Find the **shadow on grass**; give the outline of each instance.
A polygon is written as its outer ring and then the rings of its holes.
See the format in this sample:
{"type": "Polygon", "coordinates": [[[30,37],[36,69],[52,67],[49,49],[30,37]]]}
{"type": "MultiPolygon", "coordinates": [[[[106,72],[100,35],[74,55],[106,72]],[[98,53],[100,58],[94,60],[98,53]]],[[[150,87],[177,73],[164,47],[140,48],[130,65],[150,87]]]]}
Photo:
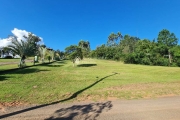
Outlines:
{"type": "Polygon", "coordinates": [[[28,66],[21,68],[16,68],[4,70],[0,70],[0,75],[3,74],[1,75],[6,74],[12,72],[17,72],[15,71],[23,70],[27,68],[35,67],[36,66],[40,66],[53,67],[60,67],[64,65],[61,65],[67,63],[63,61],[52,61],[54,62],[47,63],[37,64],[28,66]],[[57,65],[52,63],[59,63],[57,65]],[[59,64],[60,62],[60,66],[59,64]]]}
{"type": "Polygon", "coordinates": [[[18,114],[33,110],[47,106],[57,104],[61,102],[64,102],[75,98],[81,93],[97,84],[107,78],[115,75],[119,73],[114,73],[112,74],[107,76],[100,79],[94,83],[90,85],[83,89],[76,92],[68,98],[58,101],[47,104],[45,104],[37,106],[32,107],[22,110],[14,112],[0,116],[0,119],[4,118],[18,114]]]}
{"type": "Polygon", "coordinates": [[[7,73],[9,74],[3,74],[1,75],[0,76],[0,81],[9,80],[6,78],[12,78],[7,75],[10,74],[27,74],[40,72],[43,71],[50,71],[48,70],[42,70],[35,68],[27,68],[25,69],[20,69],[13,71],[7,73]]]}
{"type": "Polygon", "coordinates": [[[35,68],[28,68],[24,69],[19,69],[15,71],[8,72],[6,75],[6,73],[2,75],[0,75],[0,81],[8,80],[6,79],[11,77],[8,76],[8,74],[26,74],[35,73],[43,71],[50,71],[48,70],[42,70],[35,68]]]}
{"type": "Polygon", "coordinates": [[[76,66],[80,67],[88,67],[97,66],[97,64],[80,64],[76,66]]]}
{"type": "Polygon", "coordinates": [[[49,70],[41,70],[37,68],[30,68],[26,69],[20,69],[14,72],[7,73],[10,74],[24,74],[35,73],[43,71],[51,71],[49,70]]]}
{"type": "Polygon", "coordinates": [[[11,69],[3,70],[1,71],[0,69],[0,74],[6,74],[11,72],[15,72],[19,70],[24,70],[24,69],[33,67],[38,66],[45,65],[43,66],[49,65],[56,62],[57,61],[52,61],[54,62],[47,63],[37,64],[28,66],[21,68],[17,68],[19,67],[11,69]]]}
{"type": "Polygon", "coordinates": [[[0,75],[0,81],[8,80],[7,79],[7,78],[11,78],[10,77],[2,75],[0,75]]]}
{"type": "Polygon", "coordinates": [[[56,61],[56,63],[66,64],[67,62],[63,60],[59,61],[56,61]]]}
{"type": "Polygon", "coordinates": [[[51,64],[53,65],[49,64],[42,64],[38,66],[52,67],[60,67],[64,65],[59,65],[51,64]]]}
{"type": "Polygon", "coordinates": [[[66,108],[62,108],[56,111],[52,116],[52,117],[45,119],[46,120],[69,120],[78,119],[89,120],[93,120],[97,119],[97,118],[103,111],[107,111],[111,109],[113,105],[112,105],[111,101],[107,101],[109,102],[99,103],[94,103],[83,105],[74,105],[70,107],[66,108]]]}

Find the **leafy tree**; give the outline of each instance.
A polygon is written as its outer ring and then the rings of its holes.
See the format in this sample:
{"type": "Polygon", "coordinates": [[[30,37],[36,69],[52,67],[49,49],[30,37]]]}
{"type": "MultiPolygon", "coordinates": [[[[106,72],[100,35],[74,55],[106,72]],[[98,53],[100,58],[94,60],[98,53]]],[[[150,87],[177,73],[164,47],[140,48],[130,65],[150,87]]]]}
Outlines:
{"type": "Polygon", "coordinates": [[[169,47],[173,47],[173,46],[177,45],[178,41],[178,40],[175,35],[174,33],[169,33],[171,32],[166,29],[163,29],[163,30],[159,32],[158,37],[157,39],[159,44],[163,44],[169,47]]]}
{"type": "Polygon", "coordinates": [[[139,39],[140,41],[140,39],[136,37],[132,37],[128,35],[125,35],[123,40],[120,41],[120,46],[122,50],[122,52],[126,54],[131,53],[135,51],[136,44],[139,39]]]}
{"type": "Polygon", "coordinates": [[[102,45],[96,48],[96,57],[99,59],[105,59],[106,57],[106,50],[107,52],[105,44],[102,45]]]}
{"type": "Polygon", "coordinates": [[[175,35],[174,33],[169,33],[171,32],[166,29],[163,29],[163,30],[159,32],[158,36],[158,40],[157,38],[159,46],[167,47],[166,48],[166,52],[165,50],[163,54],[166,55],[167,55],[167,51],[168,52],[169,64],[170,67],[171,61],[172,63],[171,58],[172,58],[170,49],[175,46],[177,45],[178,41],[178,40],[175,35]]]}
{"type": "Polygon", "coordinates": [[[68,58],[74,63],[76,58],[79,57],[77,58],[83,59],[83,55],[81,47],[80,47],[76,45],[72,45],[70,46],[65,48],[65,53],[68,58]]]}
{"type": "Polygon", "coordinates": [[[83,55],[84,57],[88,57],[90,52],[90,42],[88,41],[81,40],[80,42],[79,40],[78,46],[82,49],[83,55]]]}
{"type": "Polygon", "coordinates": [[[118,41],[118,37],[120,41],[123,37],[121,33],[119,32],[116,34],[112,32],[108,37],[108,41],[107,42],[108,46],[116,46],[119,42],[118,41]]]}

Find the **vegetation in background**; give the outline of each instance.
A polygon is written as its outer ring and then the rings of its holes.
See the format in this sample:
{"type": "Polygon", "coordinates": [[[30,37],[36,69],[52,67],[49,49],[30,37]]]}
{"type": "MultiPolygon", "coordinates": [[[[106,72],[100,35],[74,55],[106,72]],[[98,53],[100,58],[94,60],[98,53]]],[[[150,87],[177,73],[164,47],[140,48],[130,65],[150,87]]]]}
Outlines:
{"type": "Polygon", "coordinates": [[[107,44],[108,45],[104,44],[96,48],[95,50],[91,51],[90,56],[93,58],[103,59],[110,60],[120,60],[126,62],[124,63],[139,64],[147,65],[164,66],[180,66],[180,47],[178,44],[178,40],[175,35],[175,34],[165,29],[164,28],[161,32],[160,30],[157,40],[158,41],[154,40],[151,41],[147,39],[140,40],[139,38],[128,35],[124,35],[123,37],[119,31],[116,35],[115,33],[111,33],[108,38],[107,44]]]}

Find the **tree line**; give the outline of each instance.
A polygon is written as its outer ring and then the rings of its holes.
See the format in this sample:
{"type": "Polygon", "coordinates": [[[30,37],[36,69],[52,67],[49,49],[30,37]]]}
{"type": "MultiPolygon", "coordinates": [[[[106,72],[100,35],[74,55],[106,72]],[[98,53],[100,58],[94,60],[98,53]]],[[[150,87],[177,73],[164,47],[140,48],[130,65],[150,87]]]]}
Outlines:
{"type": "Polygon", "coordinates": [[[91,51],[90,56],[93,58],[101,59],[114,60],[120,60],[125,62],[123,63],[138,64],[148,65],[167,66],[180,66],[180,47],[178,44],[178,39],[175,35],[175,34],[166,29],[163,29],[163,30],[159,32],[157,39],[158,40],[139,39],[139,38],[128,35],[124,35],[124,37],[119,31],[116,35],[115,33],[111,33],[108,37],[107,43],[97,47],[95,50],[91,51]]]}

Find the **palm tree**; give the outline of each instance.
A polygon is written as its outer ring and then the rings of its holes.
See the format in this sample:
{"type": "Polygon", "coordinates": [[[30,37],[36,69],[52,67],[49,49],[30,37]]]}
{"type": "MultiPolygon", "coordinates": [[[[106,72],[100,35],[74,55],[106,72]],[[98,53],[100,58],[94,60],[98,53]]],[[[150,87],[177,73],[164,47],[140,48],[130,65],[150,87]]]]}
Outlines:
{"type": "Polygon", "coordinates": [[[15,37],[11,37],[11,45],[8,46],[9,49],[15,54],[19,55],[21,57],[19,65],[21,66],[22,64],[22,60],[24,60],[24,57],[34,56],[37,51],[37,41],[41,39],[38,38],[40,37],[34,36],[31,34],[29,34],[28,37],[24,37],[26,38],[26,41],[16,39],[18,38],[14,36],[15,37]]]}
{"type": "Polygon", "coordinates": [[[47,50],[46,47],[40,47],[38,48],[39,52],[39,53],[43,63],[44,63],[45,55],[47,50]]]}
{"type": "Polygon", "coordinates": [[[54,60],[55,52],[54,50],[50,50],[49,52],[51,56],[52,62],[54,60]]]}

